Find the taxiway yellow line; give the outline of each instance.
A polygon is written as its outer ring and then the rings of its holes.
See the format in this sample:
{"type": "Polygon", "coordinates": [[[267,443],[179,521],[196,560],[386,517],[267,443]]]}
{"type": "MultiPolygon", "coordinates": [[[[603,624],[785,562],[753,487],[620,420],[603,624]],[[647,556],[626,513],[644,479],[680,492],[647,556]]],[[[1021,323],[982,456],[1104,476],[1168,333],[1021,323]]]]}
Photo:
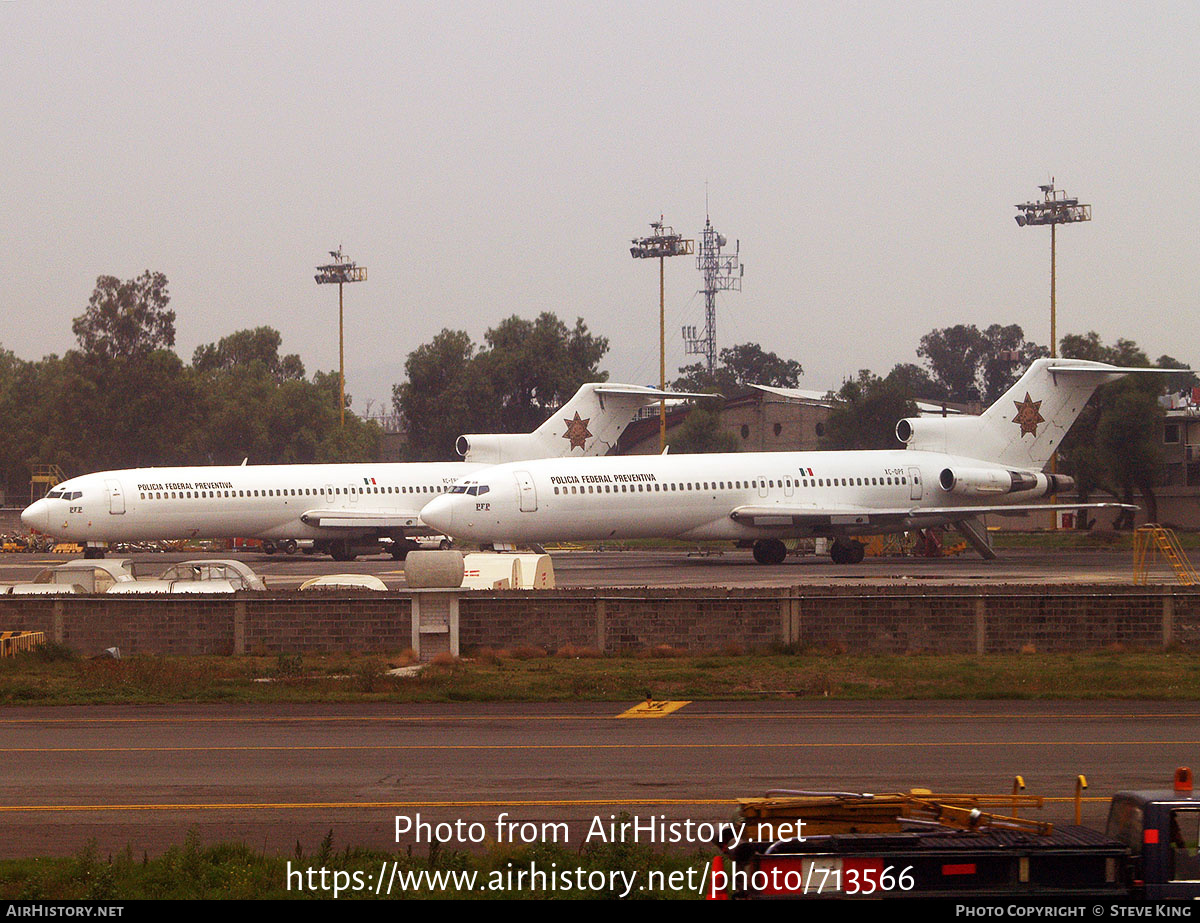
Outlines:
{"type": "MultiPolygon", "coordinates": [[[[267,802],[165,803],[30,805],[0,805],[0,814],[31,812],[62,813],[120,811],[177,811],[359,809],[387,810],[405,809],[569,807],[669,807],[736,806],[738,798],[717,799],[593,799],[493,800],[402,801],[390,802],[267,802]]],[[[1047,803],[1074,803],[1074,797],[1047,797],[1042,800],[1047,803]]],[[[1109,797],[1089,796],[1080,800],[1086,803],[1108,803],[1109,797]]]]}
{"type": "Polygon", "coordinates": [[[195,803],[84,805],[0,805],[0,813],[39,812],[161,811],[261,810],[347,809],[352,808],[373,809],[531,807],[582,807],[689,806],[731,806],[736,804],[736,798],[722,799],[616,799],[503,801],[499,800],[455,801],[358,802],[260,803],[195,803]]]}
{"type": "Polygon", "coordinates": [[[764,742],[760,741],[681,743],[657,742],[651,743],[471,744],[267,745],[249,745],[101,747],[22,747],[0,748],[0,754],[35,753],[246,752],[289,752],[418,751],[542,751],[565,750],[726,750],[771,749],[815,750],[826,749],[912,749],[985,747],[1144,746],[1198,746],[1200,739],[1186,740],[1060,740],[926,741],[764,742]]]}
{"type": "MultiPolygon", "coordinates": [[[[0,726],[79,724],[263,723],[310,723],[333,722],[388,723],[511,721],[585,721],[614,720],[619,716],[613,713],[593,714],[551,714],[533,715],[505,714],[451,715],[412,715],[244,716],[180,716],[100,717],[0,718],[0,726]]],[[[702,712],[685,710],[672,714],[673,718],[690,720],[735,719],[739,720],[846,721],[869,720],[963,720],[986,721],[1015,720],[1092,720],[1109,715],[1090,713],[995,713],[991,714],[953,713],[909,714],[888,712],[835,714],[787,713],[702,712]]],[[[1175,713],[1115,713],[1110,716],[1129,720],[1200,719],[1200,712],[1179,712],[1175,713]]]]}

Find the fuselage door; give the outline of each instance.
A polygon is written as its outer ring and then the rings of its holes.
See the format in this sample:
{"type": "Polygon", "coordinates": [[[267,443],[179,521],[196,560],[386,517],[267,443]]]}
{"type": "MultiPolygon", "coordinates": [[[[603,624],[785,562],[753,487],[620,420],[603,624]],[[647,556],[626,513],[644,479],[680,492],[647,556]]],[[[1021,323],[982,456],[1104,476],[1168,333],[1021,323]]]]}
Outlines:
{"type": "Polygon", "coordinates": [[[761,497],[766,498],[768,495],[767,479],[763,476],[759,476],[758,481],[758,495],[761,497]]]}
{"type": "Polygon", "coordinates": [[[910,484],[910,498],[914,500],[920,500],[922,496],[921,472],[919,467],[909,467],[908,469],[910,484]]]}
{"type": "Polygon", "coordinates": [[[119,481],[114,479],[107,479],[105,483],[110,502],[110,514],[125,514],[125,502],[121,486],[119,481]]]}
{"type": "Polygon", "coordinates": [[[357,485],[351,484],[344,489],[349,498],[348,502],[351,504],[357,503],[359,499],[358,493],[359,489],[357,485]]]}
{"type": "Polygon", "coordinates": [[[517,471],[515,475],[518,491],[520,512],[532,512],[537,510],[536,489],[531,475],[527,472],[517,471]]]}

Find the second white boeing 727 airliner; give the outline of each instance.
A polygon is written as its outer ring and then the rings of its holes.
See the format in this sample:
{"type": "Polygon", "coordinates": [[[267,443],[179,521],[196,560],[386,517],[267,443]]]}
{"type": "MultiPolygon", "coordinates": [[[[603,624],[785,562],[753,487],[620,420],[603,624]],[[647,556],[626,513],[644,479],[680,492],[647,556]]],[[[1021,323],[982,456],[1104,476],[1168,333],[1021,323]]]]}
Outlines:
{"type": "MultiPolygon", "coordinates": [[[[1125,369],[1086,360],[1038,359],[1001,399],[980,416],[928,417],[900,420],[896,432],[906,449],[875,451],[791,452],[555,459],[500,465],[464,479],[447,494],[433,499],[422,511],[422,519],[437,530],[466,541],[526,543],[658,537],[698,540],[725,539],[752,544],[757,562],[781,564],[786,554],[784,538],[815,536],[833,537],[832,557],[836,563],[856,563],[863,558],[863,545],[852,537],[949,525],[956,527],[984,557],[993,557],[978,515],[989,513],[1010,514],[1062,508],[1030,502],[1073,486],[1071,479],[1042,470],[1097,386],[1132,372],[1164,372],[1158,369],[1125,369]]],[[[1074,506],[1121,507],[1100,503],[1074,506]]]]}
{"type": "Polygon", "coordinates": [[[532,434],[463,435],[457,442],[463,462],[262,465],[150,468],[104,471],[65,480],[22,513],[22,522],[39,532],[87,545],[87,556],[101,556],[103,543],[177,539],[247,537],[282,544],[310,538],[318,549],[341,561],[386,547],[398,559],[417,546],[411,537],[432,534],[419,518],[420,508],[465,475],[479,473],[493,463],[569,455],[598,455],[610,450],[641,408],[665,398],[690,397],[635,385],[589,383],[532,434]]]}

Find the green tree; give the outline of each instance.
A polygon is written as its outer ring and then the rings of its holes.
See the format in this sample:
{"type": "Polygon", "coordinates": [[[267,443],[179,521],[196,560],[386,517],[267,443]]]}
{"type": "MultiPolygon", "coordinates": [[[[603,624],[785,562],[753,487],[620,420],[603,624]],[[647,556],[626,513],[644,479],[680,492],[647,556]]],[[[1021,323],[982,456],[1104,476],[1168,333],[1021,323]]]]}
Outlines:
{"type": "Polygon", "coordinates": [[[603,381],[608,376],[597,367],[608,347],[608,339],[591,334],[580,318],[571,329],[549,312],[530,322],[512,316],[485,333],[486,348],[479,351],[466,332],[446,329],[411,353],[405,364],[406,380],[393,387],[393,406],[405,421],[408,439],[405,453],[408,460],[441,460],[455,458],[454,443],[460,434],[476,432],[527,432],[537,428],[553,410],[571,397],[585,381],[603,381]]]}
{"type": "Polygon", "coordinates": [[[282,337],[278,330],[264,325],[256,328],[237,331],[221,339],[215,344],[200,345],[193,353],[192,365],[198,372],[227,371],[237,366],[248,366],[255,362],[261,363],[276,381],[300,380],[305,378],[304,364],[296,353],[281,357],[279,353],[282,337]]]}
{"type": "Polygon", "coordinates": [[[22,360],[9,350],[0,348],[0,418],[4,421],[5,437],[0,443],[0,473],[9,505],[24,498],[31,473],[30,466],[35,454],[34,447],[39,439],[42,427],[40,418],[41,402],[37,378],[37,366],[33,363],[22,360]]]}
{"type": "Polygon", "coordinates": [[[238,464],[246,457],[256,464],[279,464],[364,461],[377,459],[381,433],[377,425],[348,412],[342,427],[338,410],[339,380],[337,372],[315,373],[311,382],[302,378],[277,379],[264,361],[256,359],[248,363],[212,369],[198,376],[202,386],[204,411],[189,453],[212,464],[238,464]]]}
{"type": "Polygon", "coordinates": [[[856,378],[846,381],[836,395],[837,399],[830,413],[822,440],[822,446],[831,449],[884,449],[901,447],[894,432],[897,422],[902,418],[916,416],[917,410],[909,391],[907,369],[883,379],[866,370],[861,370],[856,378]]]}
{"type": "Polygon", "coordinates": [[[926,370],[912,363],[900,363],[893,367],[887,378],[900,387],[906,395],[915,400],[938,401],[949,401],[949,394],[945,387],[933,379],[926,370]]]}
{"type": "Polygon", "coordinates": [[[991,325],[982,332],[974,325],[959,324],[951,327],[933,330],[922,337],[916,354],[927,361],[933,381],[944,391],[944,399],[960,403],[979,400],[990,404],[999,398],[1033,360],[1048,353],[1045,348],[1026,340],[1020,325],[991,325]]]}
{"type": "Polygon", "coordinates": [[[1035,359],[1050,355],[1047,348],[1025,339],[1022,328],[1015,324],[1005,326],[993,323],[982,333],[987,346],[981,358],[980,372],[983,402],[989,405],[999,399],[1015,382],[1035,359]]]}
{"type": "MultiPolygon", "coordinates": [[[[1165,385],[1160,376],[1131,375],[1098,388],[1063,441],[1059,454],[1059,469],[1074,477],[1079,498],[1086,501],[1097,491],[1106,492],[1121,502],[1133,503],[1135,492],[1142,494],[1149,522],[1158,520],[1157,499],[1155,493],[1162,461],[1157,435],[1164,412],[1157,400],[1165,385]]],[[[1066,358],[1088,359],[1125,367],[1148,367],[1150,363],[1145,353],[1132,340],[1118,339],[1113,346],[1106,346],[1094,331],[1084,335],[1073,334],[1062,337],[1060,353],[1066,358]]],[[[1130,512],[1118,517],[1117,527],[1132,528],[1134,519],[1130,512]]],[[[1180,363],[1165,355],[1156,366],[1161,368],[1180,367],[1180,363]]],[[[1080,521],[1081,527],[1090,527],[1091,522],[1080,521]]]]}
{"type": "Polygon", "coordinates": [[[467,332],[444,329],[430,343],[422,345],[409,354],[405,364],[406,380],[393,386],[393,405],[405,422],[407,437],[405,456],[410,461],[450,460],[454,457],[454,443],[459,435],[469,432],[490,431],[500,416],[488,381],[475,361],[476,348],[467,332]]]}
{"type": "Polygon", "coordinates": [[[551,412],[571,398],[581,385],[590,381],[602,381],[608,376],[597,368],[608,349],[608,339],[590,333],[580,317],[570,329],[554,313],[544,312],[531,322],[512,315],[487,332],[484,338],[487,347],[475,360],[491,384],[496,401],[500,433],[532,432],[551,412]]]}
{"type": "Polygon", "coordinates": [[[153,350],[173,348],[175,337],[175,312],[167,307],[169,300],[166,275],[148,270],[136,279],[123,281],[111,276],[100,276],[85,312],[73,321],[72,328],[82,351],[89,356],[111,359],[130,359],[139,357],[153,350]]]}
{"type": "Polygon", "coordinates": [[[721,428],[721,401],[715,397],[699,403],[691,403],[689,411],[683,422],[669,435],[667,441],[671,452],[677,454],[726,453],[740,451],[740,445],[737,436],[721,428]]]}
{"type": "Polygon", "coordinates": [[[672,384],[675,389],[696,392],[718,392],[729,395],[755,384],[777,387],[796,388],[803,370],[799,361],[783,359],[773,352],[766,352],[756,343],[745,343],[718,352],[718,364],[711,375],[704,364],[696,363],[679,369],[681,376],[672,384]]]}
{"type": "Polygon", "coordinates": [[[926,360],[934,380],[944,388],[950,401],[963,402],[980,399],[981,393],[977,382],[980,363],[987,350],[986,340],[974,325],[959,324],[951,327],[933,330],[922,337],[916,355],[926,360]]]}

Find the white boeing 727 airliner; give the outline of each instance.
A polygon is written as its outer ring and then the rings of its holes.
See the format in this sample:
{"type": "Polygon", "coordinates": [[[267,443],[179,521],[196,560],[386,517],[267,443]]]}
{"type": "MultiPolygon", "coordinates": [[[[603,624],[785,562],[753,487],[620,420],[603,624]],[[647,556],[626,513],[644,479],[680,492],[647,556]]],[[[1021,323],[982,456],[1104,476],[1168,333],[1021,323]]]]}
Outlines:
{"type": "MultiPolygon", "coordinates": [[[[953,525],[986,557],[993,556],[977,516],[987,513],[1010,514],[1057,508],[1029,502],[1074,486],[1070,478],[1041,471],[1096,388],[1131,372],[1163,372],[1157,369],[1124,369],[1086,360],[1038,359],[1006,394],[980,416],[928,417],[900,420],[896,432],[906,449],[875,451],[791,452],[555,459],[500,465],[466,479],[422,509],[422,520],[439,531],[465,541],[514,543],[664,537],[694,540],[728,539],[753,544],[755,560],[768,565],[784,561],[784,538],[815,536],[833,537],[832,557],[836,563],[858,563],[864,548],[853,536],[953,525]]],[[[1077,507],[1117,507],[1121,504],[1073,504],[1077,507]]]]}
{"type": "Polygon", "coordinates": [[[390,538],[393,557],[401,558],[417,545],[410,537],[432,534],[419,518],[420,508],[465,475],[479,473],[494,463],[557,456],[601,454],[611,449],[642,407],[669,398],[692,396],[638,386],[609,383],[589,383],[532,434],[489,434],[460,436],[458,446],[463,462],[177,467],[103,471],[66,480],[22,512],[22,521],[29,527],[59,539],[86,543],[88,556],[102,556],[102,543],[199,538],[250,537],[281,544],[311,538],[318,549],[346,561],[361,553],[382,550],[379,539],[390,538]]]}

